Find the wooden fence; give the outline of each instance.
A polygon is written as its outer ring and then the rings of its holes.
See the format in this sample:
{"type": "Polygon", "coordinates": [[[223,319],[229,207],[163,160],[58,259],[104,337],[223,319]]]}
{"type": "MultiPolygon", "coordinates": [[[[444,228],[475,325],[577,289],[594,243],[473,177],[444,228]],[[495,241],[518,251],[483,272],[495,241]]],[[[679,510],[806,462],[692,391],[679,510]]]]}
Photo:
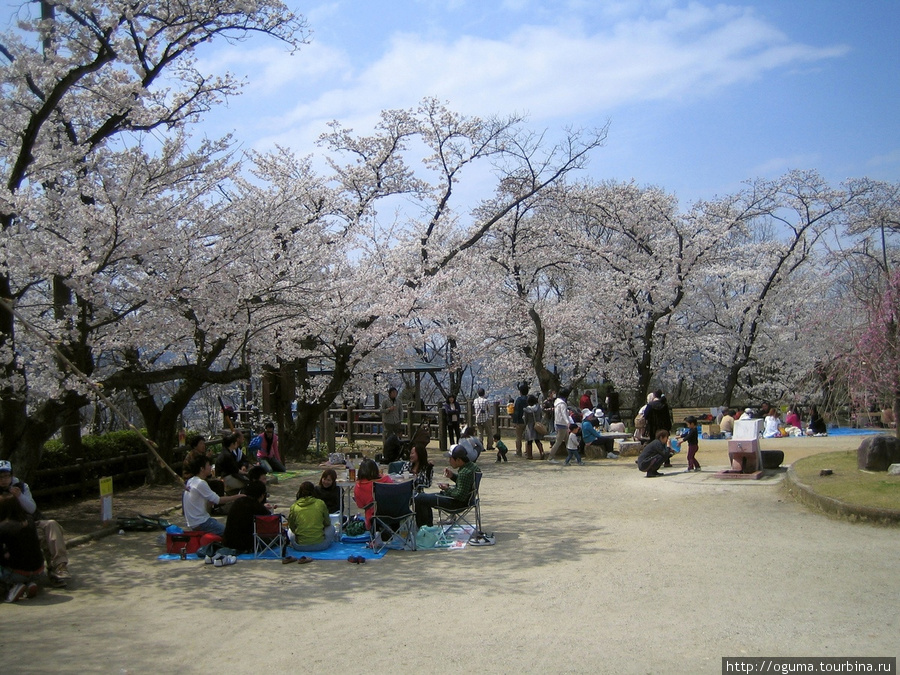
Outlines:
{"type": "MultiPolygon", "coordinates": [[[[112,475],[114,485],[118,487],[143,483],[146,478],[148,470],[148,453],[129,454],[123,453],[121,455],[94,461],[77,460],[73,465],[37,470],[34,482],[38,487],[32,490],[34,497],[51,497],[60,495],[86,497],[97,495],[99,490],[99,478],[112,475]]],[[[181,468],[181,461],[172,467],[178,472],[181,468]]]]}
{"type": "MultiPolygon", "coordinates": [[[[383,439],[381,415],[379,410],[370,408],[356,409],[351,407],[331,409],[322,414],[317,434],[319,443],[329,453],[335,452],[339,444],[344,443],[352,444],[363,441],[375,442],[380,445],[383,439]]],[[[447,452],[446,420],[443,408],[439,407],[426,410],[415,410],[412,404],[407,404],[401,417],[401,423],[404,428],[404,437],[411,438],[425,421],[429,422],[431,439],[437,441],[441,452],[447,452]]],[[[494,431],[512,433],[513,425],[506,406],[494,401],[492,405],[491,425],[494,431]]],[[[474,425],[474,412],[472,402],[465,404],[463,425],[474,425]]]]}

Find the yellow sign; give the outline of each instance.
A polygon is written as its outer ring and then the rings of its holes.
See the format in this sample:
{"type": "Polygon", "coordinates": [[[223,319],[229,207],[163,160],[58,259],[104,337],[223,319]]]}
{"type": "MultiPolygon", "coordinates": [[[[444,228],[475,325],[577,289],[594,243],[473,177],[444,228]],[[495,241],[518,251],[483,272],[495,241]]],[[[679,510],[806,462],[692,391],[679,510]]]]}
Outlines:
{"type": "Polygon", "coordinates": [[[113,516],[112,511],[113,483],[112,477],[104,477],[99,480],[100,485],[101,507],[101,522],[106,523],[111,521],[113,516]]]}

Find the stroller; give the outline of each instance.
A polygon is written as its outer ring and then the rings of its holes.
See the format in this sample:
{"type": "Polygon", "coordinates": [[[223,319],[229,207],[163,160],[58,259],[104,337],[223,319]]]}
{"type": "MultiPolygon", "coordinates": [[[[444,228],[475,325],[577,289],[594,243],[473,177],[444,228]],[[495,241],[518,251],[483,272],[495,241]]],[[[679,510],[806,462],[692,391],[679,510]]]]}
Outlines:
{"type": "Polygon", "coordinates": [[[397,461],[408,460],[410,455],[410,449],[414,446],[418,448],[426,448],[431,439],[430,421],[426,420],[418,427],[411,439],[406,440],[400,439],[397,435],[392,434],[385,439],[382,457],[382,463],[387,464],[397,461]]]}

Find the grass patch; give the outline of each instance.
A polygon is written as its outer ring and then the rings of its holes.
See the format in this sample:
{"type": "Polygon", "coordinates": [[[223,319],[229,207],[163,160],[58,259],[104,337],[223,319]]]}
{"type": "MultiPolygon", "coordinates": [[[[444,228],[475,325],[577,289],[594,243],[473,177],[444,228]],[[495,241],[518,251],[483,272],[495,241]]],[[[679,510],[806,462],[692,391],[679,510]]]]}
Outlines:
{"type": "Polygon", "coordinates": [[[857,454],[855,450],[817,454],[798,460],[792,465],[798,480],[807,485],[818,494],[837,499],[847,504],[874,508],[900,510],[900,476],[890,476],[882,472],[871,473],[860,471],[857,467],[857,454]],[[834,475],[826,476],[819,476],[822,469],[831,469],[834,475]]]}

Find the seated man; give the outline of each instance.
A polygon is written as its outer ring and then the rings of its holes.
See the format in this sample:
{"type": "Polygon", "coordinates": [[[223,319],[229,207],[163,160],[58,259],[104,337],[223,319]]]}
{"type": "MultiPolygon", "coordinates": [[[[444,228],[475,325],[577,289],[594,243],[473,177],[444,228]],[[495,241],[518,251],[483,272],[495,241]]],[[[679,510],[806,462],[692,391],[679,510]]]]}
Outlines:
{"type": "Polygon", "coordinates": [[[11,463],[3,459],[0,463],[0,493],[10,492],[14,495],[25,512],[34,520],[43,555],[46,562],[48,577],[53,586],[65,587],[71,579],[71,575],[67,568],[68,562],[67,550],[62,529],[55,520],[43,519],[37,508],[28,485],[13,476],[11,463]]]}
{"type": "Polygon", "coordinates": [[[468,504],[475,486],[475,475],[478,470],[474,462],[470,460],[467,449],[458,444],[451,452],[449,463],[451,468],[445,469],[445,476],[456,482],[454,486],[444,483],[439,483],[440,493],[417,493],[414,498],[417,515],[417,520],[421,510],[428,509],[439,506],[451,509],[464,507],[468,504]]]}
{"type": "Polygon", "coordinates": [[[264,503],[266,499],[266,485],[259,481],[252,481],[244,488],[243,493],[247,498],[238,500],[230,510],[226,522],[223,535],[223,545],[239,552],[252,552],[254,548],[253,541],[255,515],[271,515],[264,503]]]}
{"type": "Polygon", "coordinates": [[[656,432],[656,438],[646,445],[636,461],[639,470],[646,471],[646,477],[656,477],[666,475],[658,472],[658,470],[673,454],[668,446],[670,432],[666,429],[661,429],[656,432]]]}
{"type": "Polygon", "coordinates": [[[721,419],[720,426],[720,431],[724,436],[727,439],[731,438],[734,430],[734,411],[730,409],[726,409],[721,419]]]}
{"type": "Polygon", "coordinates": [[[601,457],[609,457],[614,459],[618,457],[614,452],[614,438],[604,437],[599,433],[600,422],[593,413],[589,413],[581,424],[582,438],[586,448],[588,446],[593,446],[599,449],[601,457]]]}
{"type": "Polygon", "coordinates": [[[183,506],[184,516],[189,530],[209,532],[220,536],[224,534],[225,527],[208,513],[207,508],[209,504],[215,505],[229,503],[245,497],[241,494],[221,497],[213,492],[206,481],[212,471],[209,459],[203,456],[195,456],[187,469],[191,476],[185,484],[185,490],[183,494],[183,506]]]}
{"type": "MultiPolygon", "coordinates": [[[[198,435],[191,438],[188,444],[189,449],[185,456],[182,466],[182,474],[185,481],[191,477],[188,468],[191,464],[193,458],[197,456],[203,456],[207,457],[212,461],[212,457],[210,452],[202,435],[198,435]]],[[[225,496],[225,486],[223,481],[212,476],[206,480],[211,489],[220,496],[225,496]]]]}
{"type": "Polygon", "coordinates": [[[241,490],[249,482],[246,473],[250,464],[243,458],[243,454],[239,444],[239,438],[238,433],[226,435],[223,440],[223,449],[216,459],[215,470],[217,477],[223,480],[227,494],[233,494],[241,490]]]}
{"type": "Polygon", "coordinates": [[[44,569],[44,562],[40,543],[34,521],[25,511],[15,495],[8,491],[0,494],[0,589],[5,596],[6,602],[16,602],[24,597],[33,598],[40,591],[37,582],[44,569]]]}

